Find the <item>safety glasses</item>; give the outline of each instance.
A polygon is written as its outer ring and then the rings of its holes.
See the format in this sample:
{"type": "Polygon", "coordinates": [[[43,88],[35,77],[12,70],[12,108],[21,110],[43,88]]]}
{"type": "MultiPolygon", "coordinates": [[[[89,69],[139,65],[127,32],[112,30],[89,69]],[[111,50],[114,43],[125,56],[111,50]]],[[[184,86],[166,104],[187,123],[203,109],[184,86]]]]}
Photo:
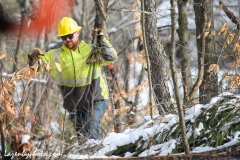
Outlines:
{"type": "Polygon", "coordinates": [[[68,39],[72,40],[71,39],[75,36],[73,35],[77,32],[74,32],[74,33],[63,36],[61,36],[61,39],[64,41],[68,39]]]}

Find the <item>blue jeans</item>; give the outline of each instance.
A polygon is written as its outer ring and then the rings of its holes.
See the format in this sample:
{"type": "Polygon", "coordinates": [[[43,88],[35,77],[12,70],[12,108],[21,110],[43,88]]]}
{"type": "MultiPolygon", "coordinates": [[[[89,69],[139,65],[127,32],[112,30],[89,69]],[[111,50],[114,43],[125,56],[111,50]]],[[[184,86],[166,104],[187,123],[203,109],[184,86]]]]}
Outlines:
{"type": "Polygon", "coordinates": [[[70,115],[70,119],[73,123],[75,130],[78,134],[78,135],[82,134],[84,136],[88,138],[97,139],[100,131],[99,127],[101,120],[103,116],[106,111],[107,106],[106,105],[106,101],[97,101],[99,102],[94,102],[92,111],[90,111],[91,109],[89,108],[89,111],[85,112],[81,111],[77,111],[73,112],[74,111],[69,111],[70,115]]]}

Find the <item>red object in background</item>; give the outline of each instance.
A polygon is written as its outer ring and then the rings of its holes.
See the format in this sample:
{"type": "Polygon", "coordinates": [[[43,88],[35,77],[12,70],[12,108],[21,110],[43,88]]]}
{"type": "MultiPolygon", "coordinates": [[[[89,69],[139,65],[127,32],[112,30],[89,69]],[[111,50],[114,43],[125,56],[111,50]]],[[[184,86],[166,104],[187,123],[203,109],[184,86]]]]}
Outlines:
{"type": "Polygon", "coordinates": [[[73,8],[75,1],[73,0],[41,0],[37,2],[39,3],[38,4],[36,3],[33,4],[34,10],[31,15],[31,16],[26,25],[23,29],[23,34],[24,32],[31,33],[35,33],[33,34],[39,33],[45,29],[46,29],[47,34],[48,32],[57,31],[57,26],[59,21],[65,16],[71,16],[73,9],[73,8]]]}
{"type": "Polygon", "coordinates": [[[110,70],[113,69],[113,64],[111,63],[108,65],[110,70]]]}
{"type": "MultiPolygon", "coordinates": [[[[32,3],[33,10],[28,19],[23,22],[22,26],[20,26],[20,22],[17,22],[8,20],[8,17],[4,17],[4,15],[0,13],[0,32],[7,33],[7,32],[11,33],[15,33],[18,34],[21,28],[22,37],[28,37],[29,35],[33,35],[37,37],[43,31],[48,34],[49,33],[54,31],[57,32],[57,27],[58,23],[63,17],[72,15],[73,9],[75,2],[74,0],[40,0],[38,1],[34,1],[33,5],[32,3]]],[[[3,6],[1,4],[0,6],[0,10],[4,10],[3,6]]],[[[10,13],[8,14],[12,14],[14,13],[10,13]]]]}
{"type": "Polygon", "coordinates": [[[108,66],[113,79],[116,80],[117,78],[115,74],[114,67],[113,69],[113,64],[111,62],[108,66]]]}

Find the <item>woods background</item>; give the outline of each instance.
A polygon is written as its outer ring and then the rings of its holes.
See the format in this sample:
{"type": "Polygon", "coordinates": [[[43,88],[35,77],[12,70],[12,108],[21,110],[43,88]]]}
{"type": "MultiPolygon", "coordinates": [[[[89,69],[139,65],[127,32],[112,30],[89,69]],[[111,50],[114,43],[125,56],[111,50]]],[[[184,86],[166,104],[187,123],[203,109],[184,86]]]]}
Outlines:
{"type": "MultiPolygon", "coordinates": [[[[95,28],[104,28],[106,36],[118,53],[118,59],[114,66],[116,78],[112,77],[108,69],[103,70],[113,101],[108,101],[108,108],[101,125],[101,138],[105,137],[109,132],[121,132],[128,127],[135,126],[147,115],[151,116],[158,115],[163,116],[168,113],[177,113],[181,119],[184,115],[184,109],[197,103],[206,104],[213,97],[223,92],[239,93],[239,36],[239,25],[240,1],[230,0],[226,1],[210,0],[139,0],[94,0],[90,1],[72,0],[47,1],[29,0],[1,0],[0,5],[1,34],[0,39],[0,74],[1,84],[0,88],[1,124],[1,131],[7,134],[1,138],[11,142],[12,148],[19,149],[20,142],[16,135],[20,135],[24,132],[30,132],[32,137],[43,138],[53,137],[69,143],[73,134],[73,129],[62,106],[62,98],[59,90],[53,78],[44,71],[29,72],[27,64],[27,53],[36,46],[44,51],[60,47],[62,43],[56,36],[56,29],[58,21],[64,16],[72,16],[82,28],[79,39],[91,43],[91,30],[95,28]]],[[[185,152],[189,151],[186,140],[185,152]]],[[[185,124],[181,122],[181,126],[184,132],[185,124]]]]}

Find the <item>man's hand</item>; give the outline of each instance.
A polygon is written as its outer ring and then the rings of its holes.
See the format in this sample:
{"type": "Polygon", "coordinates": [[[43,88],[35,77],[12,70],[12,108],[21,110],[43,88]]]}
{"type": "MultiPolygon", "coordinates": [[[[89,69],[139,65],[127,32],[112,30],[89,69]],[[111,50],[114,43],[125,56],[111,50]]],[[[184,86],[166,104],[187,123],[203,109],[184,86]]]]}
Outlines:
{"type": "Polygon", "coordinates": [[[100,28],[96,28],[93,30],[92,31],[93,40],[98,42],[100,40],[104,37],[104,30],[100,28]]]}
{"type": "Polygon", "coordinates": [[[44,55],[44,54],[39,48],[35,48],[31,50],[28,54],[28,56],[29,62],[28,62],[30,66],[34,65],[34,63],[40,59],[42,55],[43,57],[44,55]]]}

